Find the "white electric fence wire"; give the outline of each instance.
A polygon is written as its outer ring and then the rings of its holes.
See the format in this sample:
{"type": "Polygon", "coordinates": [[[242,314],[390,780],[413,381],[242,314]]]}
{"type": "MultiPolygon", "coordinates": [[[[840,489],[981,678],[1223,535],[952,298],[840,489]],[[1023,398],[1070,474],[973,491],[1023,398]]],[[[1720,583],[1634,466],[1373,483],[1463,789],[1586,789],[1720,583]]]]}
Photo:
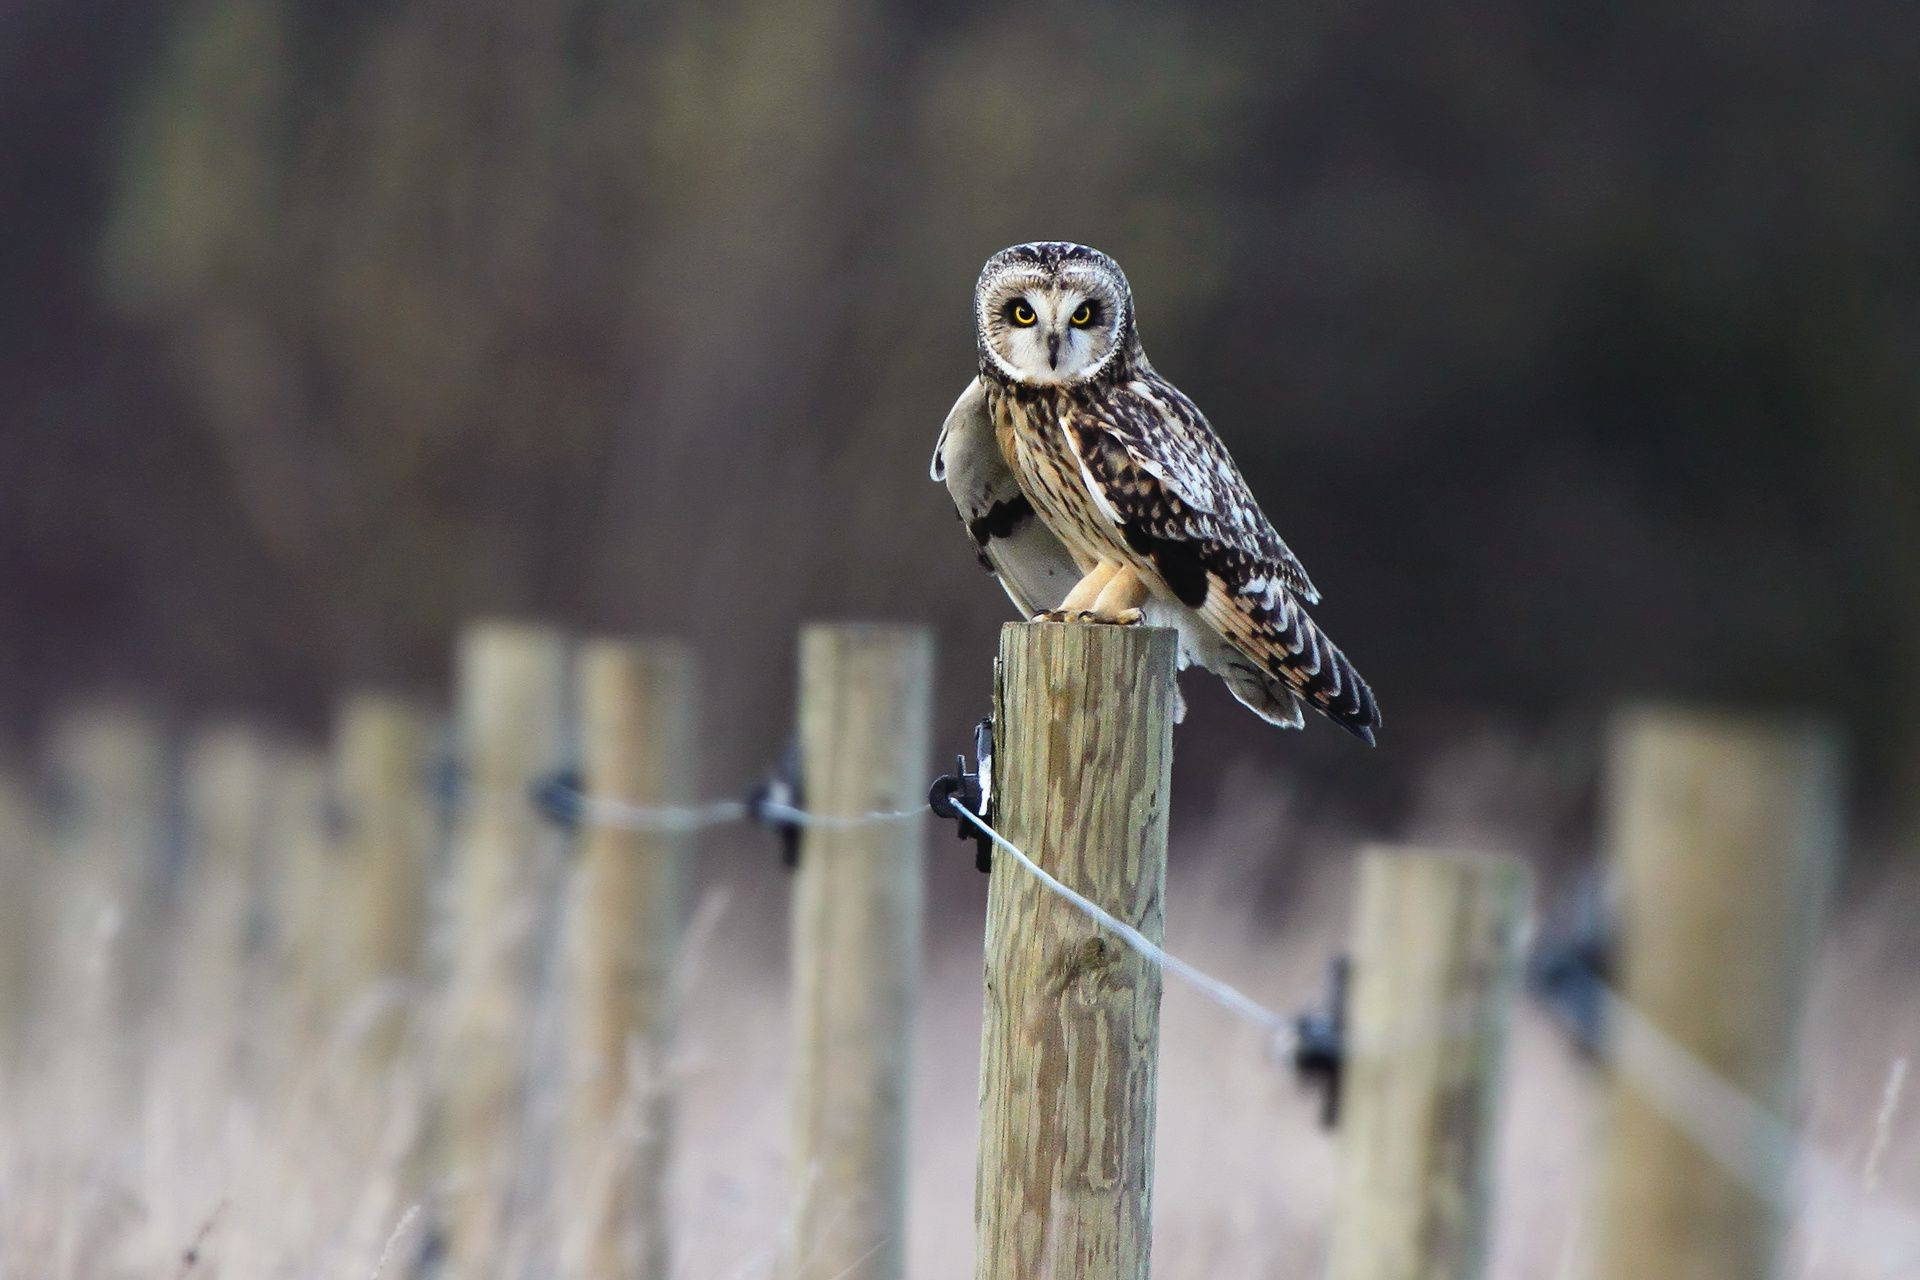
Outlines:
{"type": "MultiPolygon", "coordinates": [[[[1295,1046],[1293,1020],[1258,1003],[1227,983],[1208,974],[1157,945],[1135,928],[1052,876],[977,815],[956,803],[952,811],[982,831],[1045,887],[1113,933],[1150,963],[1184,980],[1216,1004],[1260,1028],[1276,1054],[1289,1055],[1295,1046]]],[[[816,814],[776,800],[751,807],[742,802],[730,801],[695,807],[635,805],[568,791],[564,797],[576,807],[583,821],[628,830],[652,832],[698,830],[759,816],[780,822],[820,829],[848,829],[920,818],[930,813],[925,806],[850,815],[816,814]]]]}
{"type": "Polygon", "coordinates": [[[766,817],[799,826],[826,829],[850,829],[902,821],[930,816],[930,810],[923,804],[909,809],[872,811],[855,815],[833,815],[808,812],[778,801],[768,801],[758,806],[758,812],[766,817]]]}
{"type": "MultiPolygon", "coordinates": [[[[1611,991],[1605,997],[1614,1069],[1635,1081],[1647,1099],[1730,1173],[1785,1212],[1772,1170],[1789,1160],[1799,1169],[1803,1195],[1816,1202],[1851,1204],[1867,1229],[1850,1233],[1853,1250],[1885,1268],[1890,1280],[1920,1266],[1920,1216],[1859,1186],[1836,1163],[1799,1138],[1784,1121],[1711,1071],[1611,991]]],[[[1291,1057],[1298,1039],[1293,1019],[1264,1006],[1237,989],[1163,949],[1136,928],[1054,877],[982,818],[956,803],[953,812],[988,838],[1042,886],[1109,931],[1147,961],[1185,981],[1213,1003],[1263,1030],[1273,1054],[1291,1057]]],[[[918,818],[929,813],[925,807],[842,815],[816,814],[779,801],[724,801],[702,806],[650,806],[588,796],[577,791],[565,794],[586,823],[644,832],[695,831],[758,817],[818,829],[851,829],[918,818]]]]}
{"type": "Polygon", "coordinates": [[[1639,1094],[1715,1162],[1787,1220],[1797,1213],[1823,1216],[1851,1210],[1853,1226],[1844,1242],[1851,1253],[1888,1280],[1920,1272],[1920,1219],[1906,1206],[1867,1191],[1836,1161],[1801,1138],[1783,1118],[1709,1068],[1626,1001],[1607,988],[1604,999],[1611,1069],[1632,1081],[1639,1094]],[[1777,1171],[1788,1166],[1797,1172],[1800,1188],[1784,1187],[1777,1171]]]}
{"type": "Polygon", "coordinates": [[[582,822],[601,827],[647,833],[676,833],[697,831],[760,817],[798,826],[825,829],[851,829],[927,817],[930,811],[923,805],[897,810],[882,810],[850,815],[816,814],[779,801],[766,801],[754,806],[742,801],[722,801],[700,806],[644,805],[591,796],[576,790],[561,790],[555,794],[578,813],[582,822]]]}
{"type": "Polygon", "coordinates": [[[700,806],[662,806],[640,805],[568,792],[565,798],[577,808],[583,822],[607,828],[647,833],[675,833],[696,831],[743,820],[750,814],[745,802],[726,801],[700,806]]]}
{"type": "Polygon", "coordinates": [[[1153,964],[1180,977],[1215,1003],[1264,1030],[1276,1054],[1291,1054],[1295,1033],[1292,1019],[1263,1006],[1230,985],[1206,973],[1162,948],[1137,929],[1054,877],[979,816],[957,803],[952,810],[988,837],[999,848],[1013,857],[1017,863],[1043,886],[1122,939],[1132,949],[1153,964]]]}

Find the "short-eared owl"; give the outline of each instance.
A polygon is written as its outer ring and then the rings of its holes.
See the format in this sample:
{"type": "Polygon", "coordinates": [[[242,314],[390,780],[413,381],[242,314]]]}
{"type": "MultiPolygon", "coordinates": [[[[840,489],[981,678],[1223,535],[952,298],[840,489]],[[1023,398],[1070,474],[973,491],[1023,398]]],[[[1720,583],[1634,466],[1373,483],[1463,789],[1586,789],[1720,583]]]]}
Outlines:
{"type": "Polygon", "coordinates": [[[936,447],[931,474],[946,483],[978,552],[1024,614],[1172,626],[1179,631],[1182,665],[1197,664],[1220,675],[1239,700],[1273,724],[1299,728],[1303,702],[1371,744],[1381,717],[1367,683],[1304,611],[1321,596],[1262,512],[1198,407],[1151,368],[1138,337],[1130,285],[1113,259],[1076,243],[1040,242],[1007,248],[987,261],[974,294],[979,373],[953,406],[936,447]]]}

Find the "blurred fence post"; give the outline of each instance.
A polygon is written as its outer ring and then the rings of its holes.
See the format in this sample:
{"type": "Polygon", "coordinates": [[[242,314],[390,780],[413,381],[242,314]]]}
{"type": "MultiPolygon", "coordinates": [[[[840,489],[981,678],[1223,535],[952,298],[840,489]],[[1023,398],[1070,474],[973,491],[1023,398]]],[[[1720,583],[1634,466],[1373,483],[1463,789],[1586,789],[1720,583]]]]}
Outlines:
{"type": "MultiPolygon", "coordinates": [[[[1143,1280],[1149,1274],[1161,970],[1050,891],[1003,852],[994,858],[987,916],[975,1274],[982,1280],[1053,1277],[1081,1280],[1143,1280]]],[[[995,708],[994,808],[997,828],[1051,874],[1157,941],[1162,935],[1174,693],[1175,633],[1170,630],[1089,625],[1009,624],[1002,631],[995,708]]]]}
{"type": "MultiPolygon", "coordinates": [[[[568,944],[569,1038],[565,1167],[557,1203],[571,1228],[564,1242],[562,1275],[579,1280],[666,1280],[670,1272],[668,1190],[673,1114],[669,1061],[675,1012],[673,982],[685,902],[686,864],[693,833],[667,824],[653,831],[595,819],[583,814],[568,944]]],[[[695,778],[695,660],[688,647],[674,642],[601,640],[583,646],[577,663],[582,779],[589,803],[684,807],[692,803],[695,778]]]]}
{"type": "Polygon", "coordinates": [[[334,1006],[342,1011],[392,998],[396,1007],[378,1009],[366,1039],[364,1059],[374,1073],[391,1063],[413,1024],[424,973],[430,863],[437,821],[431,793],[435,721],[426,709],[401,696],[362,692],[346,698],[336,713],[333,774],[334,800],[340,827],[335,857],[336,938],[331,951],[334,1006]]]}
{"type": "Polygon", "coordinates": [[[179,1025],[200,1029],[220,1060],[212,1068],[226,1073],[239,1067],[238,1056],[253,1052],[243,1033],[254,1012],[247,1003],[253,989],[249,974],[254,956],[259,906],[255,893],[272,814],[273,744],[252,726],[227,722],[196,731],[188,741],[183,768],[186,839],[179,894],[181,926],[176,939],[169,1016],[179,1025]]]}
{"type": "Polygon", "coordinates": [[[332,852],[327,819],[327,767],[324,755],[311,747],[282,746],[273,757],[263,863],[258,879],[261,888],[264,952],[250,968],[257,971],[251,1003],[265,1012],[261,1030],[273,1043],[279,1057],[271,1078],[285,1082],[284,1071],[297,1070],[324,1046],[331,1026],[327,1005],[330,983],[328,952],[339,921],[331,896],[332,852]]]}
{"type": "Polygon", "coordinates": [[[1519,989],[1532,891],[1526,867],[1511,858],[1376,846],[1362,856],[1352,956],[1352,982],[1339,1122],[1340,1172],[1329,1280],[1479,1280],[1487,1265],[1502,1071],[1512,1007],[1519,989]]]}
{"type": "Polygon", "coordinates": [[[1623,718],[1615,733],[1610,771],[1612,856],[1619,889],[1619,1000],[1607,1011],[1606,1036],[1612,1069],[1595,1273],[1601,1280],[1688,1280],[1710,1276],[1763,1278],[1778,1274],[1781,1237],[1791,1212],[1788,1181],[1794,1156],[1791,1126],[1800,1009],[1842,837],[1842,755],[1832,731],[1818,725],[1649,710],[1623,718]],[[1724,1108],[1714,1090],[1729,1086],[1741,1105],[1724,1108]]]}
{"type": "Polygon", "coordinates": [[[567,761],[569,645],[564,633],[544,626],[490,621],[470,628],[461,639],[457,664],[459,731],[465,767],[452,859],[450,969],[446,993],[432,1164],[447,1183],[446,1231],[451,1275],[485,1275],[497,1271],[518,1211],[528,1159],[520,1145],[537,952],[536,927],[546,918],[552,865],[560,838],[534,807],[534,789],[567,761]]]}
{"type": "Polygon", "coordinates": [[[40,1007],[59,1019],[68,1043],[85,1046],[91,1066],[115,1060],[129,1037],[137,1036],[151,1016],[152,999],[157,993],[153,950],[159,946],[170,794],[166,736],[157,717],[135,706],[106,701],[82,705],[56,719],[45,748],[52,798],[52,865],[43,883],[52,931],[50,986],[40,1007]]]}
{"type": "Polygon", "coordinates": [[[50,907],[42,890],[47,879],[48,855],[36,805],[22,772],[10,764],[0,764],[0,1075],[11,1076],[31,1038],[31,1024],[35,1016],[33,979],[47,952],[42,936],[41,913],[50,907]]]}
{"type": "Polygon", "coordinates": [[[911,817],[834,826],[832,818],[913,809],[923,803],[928,779],[932,652],[929,634],[918,628],[850,625],[809,627],[800,644],[800,772],[804,806],[828,821],[805,828],[793,893],[793,951],[796,1033],[793,1130],[794,1207],[788,1242],[789,1274],[797,1280],[897,1280],[904,1273],[910,1061],[919,978],[924,892],[924,824],[911,817]]]}

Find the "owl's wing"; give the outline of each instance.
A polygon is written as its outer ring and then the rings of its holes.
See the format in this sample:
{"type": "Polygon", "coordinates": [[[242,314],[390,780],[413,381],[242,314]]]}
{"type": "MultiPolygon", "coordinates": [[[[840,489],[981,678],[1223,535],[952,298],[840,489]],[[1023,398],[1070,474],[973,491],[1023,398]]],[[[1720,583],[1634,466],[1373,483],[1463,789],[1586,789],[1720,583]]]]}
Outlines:
{"type": "Polygon", "coordinates": [[[1307,613],[1303,604],[1319,598],[1299,564],[1263,516],[1240,474],[1195,406],[1170,385],[1150,374],[1077,403],[1062,424],[1096,505],[1114,522],[1134,552],[1150,560],[1169,590],[1221,639],[1251,663],[1213,665],[1249,706],[1281,702],[1286,690],[1371,744],[1381,716],[1368,684],[1307,613]],[[1243,681],[1251,681],[1261,695],[1251,700],[1240,692],[1243,681]]]}
{"type": "Polygon", "coordinates": [[[976,377],[959,397],[945,420],[932,458],[930,477],[945,484],[982,564],[993,572],[1023,617],[1058,608],[1081,573],[1063,544],[1041,522],[1002,453],[987,408],[984,388],[976,377]]]}
{"type": "Polygon", "coordinates": [[[1279,582],[1306,604],[1320,603],[1321,597],[1302,564],[1264,516],[1238,470],[1196,405],[1176,388],[1154,373],[1119,386],[1084,410],[1085,417],[1126,454],[1131,466],[1157,482],[1157,488],[1180,508],[1144,517],[1155,523],[1157,536],[1218,544],[1246,558],[1262,574],[1279,582]]]}

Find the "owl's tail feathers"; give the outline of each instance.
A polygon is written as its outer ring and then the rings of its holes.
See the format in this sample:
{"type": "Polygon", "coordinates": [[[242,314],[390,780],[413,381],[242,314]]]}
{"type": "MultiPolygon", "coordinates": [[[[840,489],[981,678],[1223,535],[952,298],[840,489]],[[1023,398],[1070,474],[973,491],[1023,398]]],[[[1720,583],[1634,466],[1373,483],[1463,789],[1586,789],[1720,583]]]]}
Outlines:
{"type": "Polygon", "coordinates": [[[1266,722],[1282,728],[1303,729],[1305,721],[1300,700],[1287,685],[1236,653],[1233,658],[1222,665],[1218,672],[1232,695],[1266,722]]]}
{"type": "Polygon", "coordinates": [[[1276,644],[1271,651],[1271,672],[1302,701],[1371,746],[1375,744],[1375,731],[1382,725],[1378,704],[1369,686],[1353,665],[1297,603],[1288,598],[1274,621],[1276,644]]]}

